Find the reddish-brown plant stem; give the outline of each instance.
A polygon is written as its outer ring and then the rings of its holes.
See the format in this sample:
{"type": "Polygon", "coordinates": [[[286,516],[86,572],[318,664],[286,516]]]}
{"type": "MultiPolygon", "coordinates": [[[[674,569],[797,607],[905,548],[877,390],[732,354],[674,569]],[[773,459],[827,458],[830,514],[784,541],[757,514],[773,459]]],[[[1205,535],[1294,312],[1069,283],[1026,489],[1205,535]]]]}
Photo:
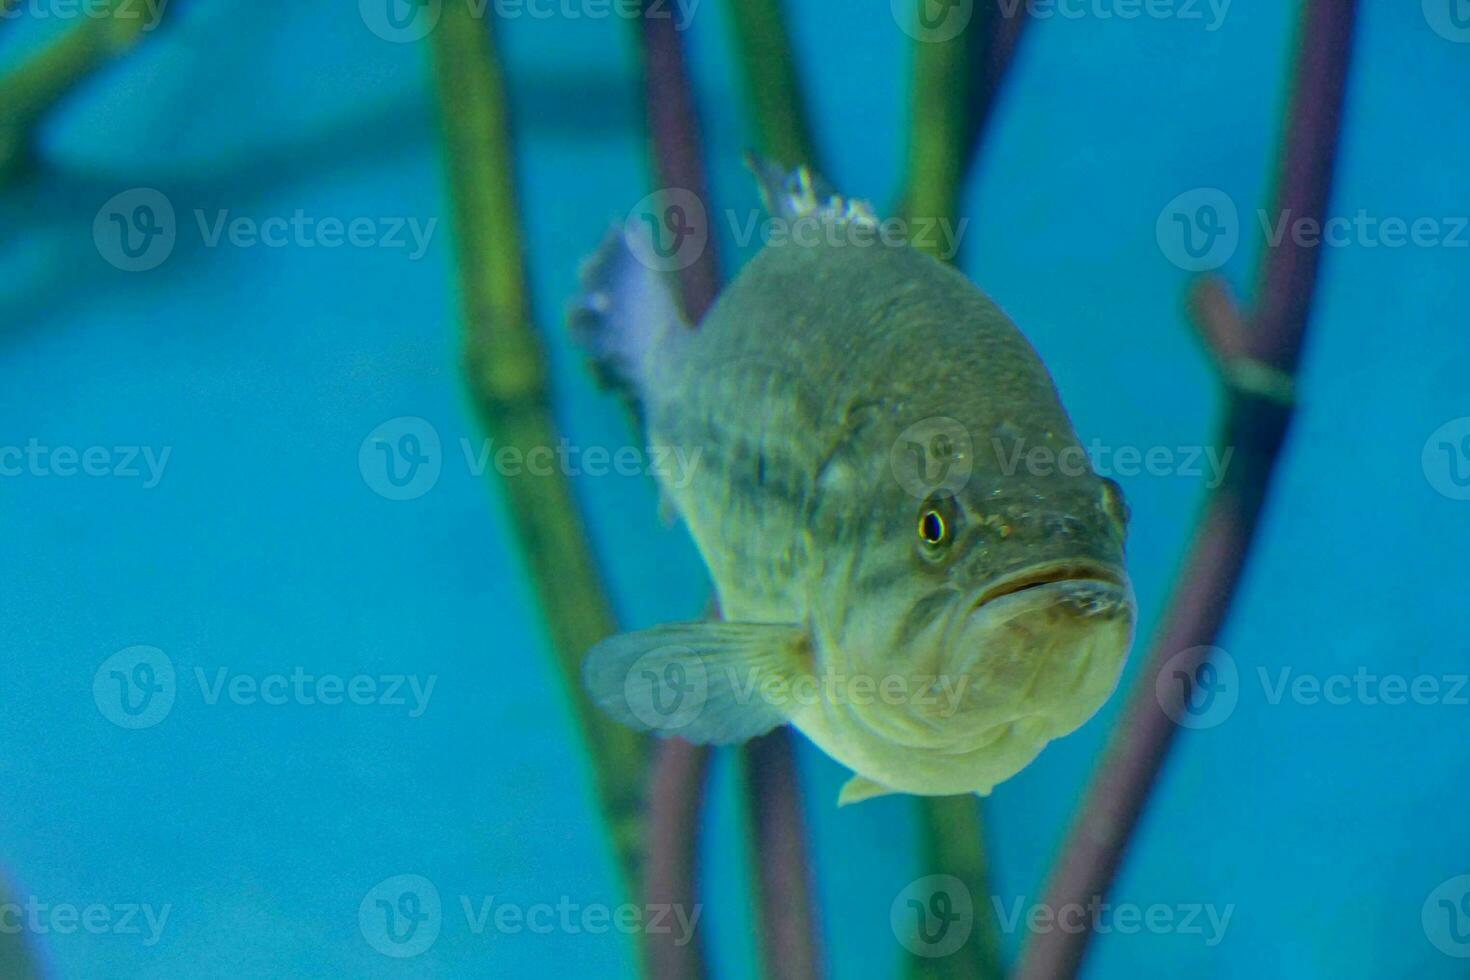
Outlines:
{"type": "MultiPolygon", "coordinates": [[[[1231,469],[1206,502],[1169,605],[1125,709],[1123,719],[1088,790],[1052,878],[1045,905],[1054,909],[1088,902],[1108,890],[1173,739],[1184,693],[1182,685],[1157,684],[1161,671],[1196,678],[1224,622],[1249,553],[1277,455],[1284,442],[1291,416],[1290,385],[1302,346],[1320,260],[1319,250],[1287,238],[1264,254],[1256,310],[1248,326],[1219,281],[1207,281],[1194,288],[1191,306],[1197,329],[1225,379],[1226,410],[1218,441],[1236,450],[1231,469]]],[[[1292,98],[1288,109],[1275,210],[1294,219],[1323,219],[1330,195],[1356,10],[1356,0],[1307,0],[1303,9],[1292,98]]],[[[1055,930],[1033,936],[1016,975],[1024,980],[1075,976],[1091,933],[1055,930]]]]}
{"type": "Polygon", "coordinates": [[[748,743],[743,751],[749,825],[756,850],[756,885],[762,942],[763,976],[769,980],[811,980],[822,975],[817,942],[819,928],[811,895],[810,868],[796,758],[796,743],[789,729],[782,727],[748,743]]]}
{"type": "MultiPolygon", "coordinates": [[[[803,823],[790,732],[780,729],[747,750],[747,783],[757,866],[757,882],[766,976],[817,977],[816,937],[803,823]]],[[[639,22],[648,127],[660,187],[690,191],[704,203],[704,221],[710,213],[705,173],[699,147],[699,134],[680,36],[668,16],[644,16],[639,22]]],[[[674,787],[687,795],[678,796],[658,784],[649,800],[651,826],[667,826],[678,833],[668,839],[655,835],[649,841],[649,891],[658,888],[670,894],[694,895],[696,870],[692,861],[683,864],[667,852],[693,852],[698,821],[682,824],[667,818],[667,811],[697,812],[703,783],[685,782],[674,787]]],[[[690,323],[697,323],[714,300],[720,281],[714,234],[707,223],[699,230],[705,243],[696,261],[679,272],[679,284],[683,308],[690,323]]],[[[653,977],[698,977],[670,951],[650,936],[649,971],[653,977]]],[[[703,749],[665,747],[662,753],[703,753],[703,749]]]]}
{"type": "MultiPolygon", "coordinates": [[[[695,746],[674,737],[659,742],[650,772],[647,813],[648,838],[645,859],[644,897],[648,907],[682,907],[691,915],[697,901],[698,828],[710,753],[702,746],[695,746]]],[[[705,975],[702,942],[697,930],[687,943],[678,943],[670,936],[649,934],[645,946],[645,974],[653,980],[697,980],[705,975]]]]}

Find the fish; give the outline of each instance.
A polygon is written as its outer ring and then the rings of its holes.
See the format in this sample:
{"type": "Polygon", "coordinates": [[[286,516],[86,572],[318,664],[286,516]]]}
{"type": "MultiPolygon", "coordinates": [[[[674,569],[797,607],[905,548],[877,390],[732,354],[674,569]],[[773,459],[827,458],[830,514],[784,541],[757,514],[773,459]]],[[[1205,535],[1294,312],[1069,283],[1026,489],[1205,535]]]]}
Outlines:
{"type": "Polygon", "coordinates": [[[839,793],[838,806],[888,794],[984,796],[1032,762],[1048,742],[1078,730],[1115,690],[1132,641],[1137,607],[1123,557],[1129,513],[1118,483],[1095,474],[1040,356],[1001,309],[958,270],[885,229],[868,202],[841,196],[809,169],[747,158],[772,221],[784,223],[724,288],[697,325],[686,321],[652,220],[617,225],[583,266],[568,325],[605,385],[624,394],[650,446],[680,448],[700,463],[680,484],[662,480],[664,505],[686,525],[711,579],[721,618],[661,624],[612,636],[591,647],[583,661],[583,687],[601,710],[634,729],[704,744],[735,744],[789,724],[852,774],[839,793]]]}

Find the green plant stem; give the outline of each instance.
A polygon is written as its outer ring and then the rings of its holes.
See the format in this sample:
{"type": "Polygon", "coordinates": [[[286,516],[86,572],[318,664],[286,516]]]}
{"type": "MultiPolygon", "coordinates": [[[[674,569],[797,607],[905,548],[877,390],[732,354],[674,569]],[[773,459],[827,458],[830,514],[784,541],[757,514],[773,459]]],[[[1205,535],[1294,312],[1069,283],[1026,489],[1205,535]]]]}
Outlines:
{"type": "Polygon", "coordinates": [[[783,0],[732,0],[727,4],[732,20],[739,63],[752,109],[761,153],[789,167],[804,163],[820,172],[819,162],[816,158],[785,20],[783,0]]]}
{"type": "Polygon", "coordinates": [[[981,144],[1029,18],[1026,4],[1008,4],[1003,0],[976,0],[970,22],[960,34],[949,41],[916,44],[911,109],[911,126],[904,193],[899,210],[904,215],[952,219],[958,212],[963,180],[979,160],[981,144]]]}
{"type": "Polygon", "coordinates": [[[919,808],[919,820],[922,864],[919,877],[942,874],[957,877],[970,889],[975,911],[975,920],[970,937],[957,953],[941,958],[910,958],[908,976],[925,980],[985,980],[1004,977],[998,922],[989,913],[992,906],[988,889],[988,870],[982,838],[980,799],[976,796],[924,797],[919,808]]]}
{"type": "MultiPolygon", "coordinates": [[[[1001,5],[984,0],[963,32],[948,41],[916,44],[907,171],[901,209],[905,216],[955,220],[964,178],[972,168],[996,94],[1003,81],[1022,25],[1020,8],[1007,18],[1001,5]]],[[[908,957],[908,976],[928,980],[994,980],[1005,976],[1000,950],[1000,933],[990,900],[981,801],[974,796],[924,797],[919,803],[921,875],[946,874],[960,878],[972,895],[976,921],[967,942],[957,951],[943,958],[908,957]]],[[[939,243],[930,241],[932,253],[939,243]]]]}
{"type": "Polygon", "coordinates": [[[104,17],[87,17],[0,78],[0,178],[7,176],[20,166],[28,147],[30,132],[45,113],[102,64],[131,47],[143,34],[154,26],[130,6],[122,7],[114,0],[112,14],[104,17]],[[124,9],[138,15],[124,16],[124,9]]]}
{"type": "Polygon", "coordinates": [[[971,26],[954,38],[941,42],[919,43],[915,46],[910,116],[911,120],[906,161],[906,175],[901,210],[908,217],[952,217],[958,212],[958,197],[968,161],[969,73],[976,70],[976,32],[971,26]]]}
{"type": "MultiPolygon", "coordinates": [[[[25,930],[15,930],[7,929],[0,932],[0,976],[9,980],[41,980],[42,974],[31,951],[30,934],[25,930]]],[[[14,899],[7,888],[0,887],[0,907],[10,904],[14,899]]]]}
{"type": "MultiPolygon", "coordinates": [[[[487,19],[475,17],[466,2],[446,2],[431,42],[445,140],[463,322],[463,366],[469,394],[482,425],[497,444],[523,450],[559,444],[542,343],[534,327],[525,285],[505,91],[487,19]]],[[[641,869],[644,739],[597,712],[580,684],[580,657],[595,643],[614,631],[615,623],[569,482],[559,471],[540,477],[529,472],[502,480],[500,486],[526,570],[538,596],[558,669],[592,765],[597,796],[628,894],[636,896],[641,869]]]]}
{"type": "MultiPolygon", "coordinates": [[[[813,980],[823,974],[818,938],[820,930],[811,880],[812,872],[800,786],[795,739],[789,728],[779,728],[746,744],[740,752],[748,831],[751,837],[762,956],[762,974],[770,980],[813,980]]],[[[732,15],[739,61],[752,108],[760,153],[787,166],[819,166],[811,139],[781,0],[733,0],[727,5],[732,15]]]]}

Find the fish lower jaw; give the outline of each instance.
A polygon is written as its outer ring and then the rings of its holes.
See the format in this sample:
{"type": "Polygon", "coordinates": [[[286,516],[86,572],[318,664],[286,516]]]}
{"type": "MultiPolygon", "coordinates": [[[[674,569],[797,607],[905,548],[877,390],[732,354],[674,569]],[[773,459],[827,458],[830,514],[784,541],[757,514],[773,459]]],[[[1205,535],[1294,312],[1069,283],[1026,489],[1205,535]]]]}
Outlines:
{"type": "Polygon", "coordinates": [[[1046,719],[1023,718],[989,727],[973,739],[930,746],[916,746],[879,738],[871,733],[859,737],[849,732],[835,739],[830,731],[814,731],[797,721],[797,727],[830,756],[856,773],[893,791],[923,796],[974,794],[988,795],[994,786],[1018,773],[1036,757],[1050,739],[1046,719]]]}

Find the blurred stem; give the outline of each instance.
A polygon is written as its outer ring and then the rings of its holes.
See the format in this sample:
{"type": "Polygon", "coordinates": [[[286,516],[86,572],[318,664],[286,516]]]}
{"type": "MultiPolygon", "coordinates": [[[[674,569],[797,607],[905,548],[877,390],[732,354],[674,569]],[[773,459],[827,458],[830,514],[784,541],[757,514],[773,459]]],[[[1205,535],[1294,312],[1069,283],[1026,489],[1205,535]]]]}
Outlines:
{"type": "MultiPolygon", "coordinates": [[[[24,930],[6,929],[0,932],[0,976],[8,980],[41,980],[43,975],[37,965],[28,941],[28,933],[24,930]]],[[[0,888],[0,908],[13,903],[13,896],[4,888],[0,888]]]]}
{"type": "Polygon", "coordinates": [[[987,885],[988,871],[982,839],[980,799],[974,795],[924,798],[920,810],[922,877],[934,874],[950,874],[965,882],[971,890],[976,914],[973,933],[961,951],[944,958],[915,958],[910,961],[909,976],[926,980],[980,980],[1003,977],[998,923],[989,913],[993,907],[987,885]]]}
{"type": "MultiPolygon", "coordinates": [[[[454,0],[443,5],[441,20],[432,35],[432,51],[444,132],[463,321],[463,365],[469,393],[484,430],[498,445],[529,449],[559,444],[542,345],[534,327],[525,285],[506,97],[487,18],[475,17],[467,3],[454,0]]],[[[598,800],[628,893],[636,895],[641,870],[643,739],[599,713],[584,693],[580,680],[580,660],[587,649],[614,631],[615,623],[570,485],[558,470],[539,477],[528,472],[500,482],[514,534],[544,615],[559,672],[592,766],[598,800]]]]}
{"type": "MultiPolygon", "coordinates": [[[[0,181],[9,176],[20,166],[28,149],[31,130],[50,108],[76,88],[78,84],[102,64],[131,47],[145,33],[158,25],[145,17],[146,7],[114,0],[106,5],[112,12],[104,16],[85,16],[45,47],[0,77],[0,181]]],[[[0,0],[0,11],[4,11],[5,0],[0,0]]]]}
{"type": "Polygon", "coordinates": [[[818,939],[819,927],[811,884],[811,866],[796,757],[796,742],[790,727],[782,727],[749,742],[741,749],[748,825],[752,834],[764,978],[768,980],[811,980],[822,975],[818,939]]]}
{"type": "MultiPolygon", "coordinates": [[[[667,8],[656,0],[646,0],[640,17],[634,22],[642,65],[643,98],[655,180],[660,189],[681,188],[699,197],[708,222],[709,201],[696,118],[680,37],[667,8]]],[[[691,903],[697,900],[699,828],[710,749],[671,739],[661,745],[649,791],[650,835],[648,842],[649,870],[644,893],[648,902],[691,903]]],[[[669,932],[645,934],[645,969],[650,980],[700,980],[708,974],[699,940],[680,945],[669,932]]],[[[717,251],[714,237],[706,234],[706,244],[694,262],[677,273],[680,303],[687,322],[696,325],[713,302],[719,286],[717,251]]]]}
{"type": "MultiPolygon", "coordinates": [[[[911,128],[907,159],[907,172],[900,212],[908,216],[953,219],[958,212],[963,182],[979,158],[979,150],[1029,16],[1028,4],[996,0],[976,0],[971,20],[957,37],[941,42],[918,42],[914,54],[914,78],[911,99],[911,128]]],[[[915,0],[921,5],[933,0],[915,0]]]]}
{"type": "MultiPolygon", "coordinates": [[[[771,980],[808,980],[822,975],[817,916],[794,735],[784,726],[746,744],[741,751],[742,774],[752,849],[764,978],[771,980]]],[[[733,0],[728,4],[734,23],[738,54],[752,107],[760,154],[788,166],[817,166],[781,0],[733,0]]]]}
{"type": "MultiPolygon", "coordinates": [[[[978,0],[972,19],[958,36],[944,42],[920,42],[916,45],[907,174],[901,210],[908,217],[935,218],[953,223],[958,215],[960,194],[967,174],[973,169],[991,112],[1026,20],[1026,4],[1009,7],[997,0],[978,0]]],[[[943,958],[908,957],[908,975],[926,980],[991,980],[1005,976],[1000,953],[1000,933],[990,898],[981,803],[977,796],[923,797],[918,802],[923,875],[950,874],[964,882],[974,901],[976,925],[961,949],[943,958]]],[[[937,255],[939,240],[931,235],[923,244],[937,257],[954,261],[958,257],[937,255]]]]}
{"type": "MultiPolygon", "coordinates": [[[[941,42],[919,42],[915,49],[910,115],[911,123],[907,153],[907,173],[901,211],[909,217],[952,217],[958,212],[958,197],[968,161],[969,76],[975,69],[978,31],[973,23],[954,38],[941,42]]],[[[922,5],[932,0],[915,0],[922,5]]]]}
{"type": "Polygon", "coordinates": [[[730,0],[727,5],[732,18],[738,57],[752,111],[762,154],[791,168],[804,163],[820,172],[808,123],[787,28],[783,0],[730,0]]]}
{"type": "MultiPolygon", "coordinates": [[[[643,897],[647,907],[681,908],[691,917],[698,903],[697,880],[699,829],[710,754],[707,747],[692,745],[674,737],[658,742],[649,781],[648,842],[643,897]]],[[[706,975],[702,934],[697,930],[684,942],[650,933],[645,941],[645,975],[651,980],[699,980],[706,975]]]]}
{"type": "MultiPolygon", "coordinates": [[[[1285,443],[1292,415],[1291,391],[1308,322],[1321,256],[1320,248],[1288,238],[1262,252],[1255,314],[1245,315],[1219,279],[1200,280],[1191,292],[1190,305],[1195,327],[1222,379],[1227,404],[1215,444],[1235,451],[1221,484],[1208,495],[1168,604],[1109,746],[1091,781],[1049,883],[1044,907],[1053,909],[1105,900],[1177,732],[1174,719],[1188,711],[1182,684],[1159,684],[1166,669],[1176,676],[1197,681],[1222,630],[1255,539],[1276,462],[1285,443]]],[[[1287,113],[1272,213],[1320,223],[1325,216],[1331,191],[1356,15],[1356,0],[1307,0],[1302,6],[1291,101],[1287,113]]],[[[1035,980],[1074,977],[1081,968],[1091,932],[1059,930],[1030,937],[1018,975],[1035,980]]]]}

